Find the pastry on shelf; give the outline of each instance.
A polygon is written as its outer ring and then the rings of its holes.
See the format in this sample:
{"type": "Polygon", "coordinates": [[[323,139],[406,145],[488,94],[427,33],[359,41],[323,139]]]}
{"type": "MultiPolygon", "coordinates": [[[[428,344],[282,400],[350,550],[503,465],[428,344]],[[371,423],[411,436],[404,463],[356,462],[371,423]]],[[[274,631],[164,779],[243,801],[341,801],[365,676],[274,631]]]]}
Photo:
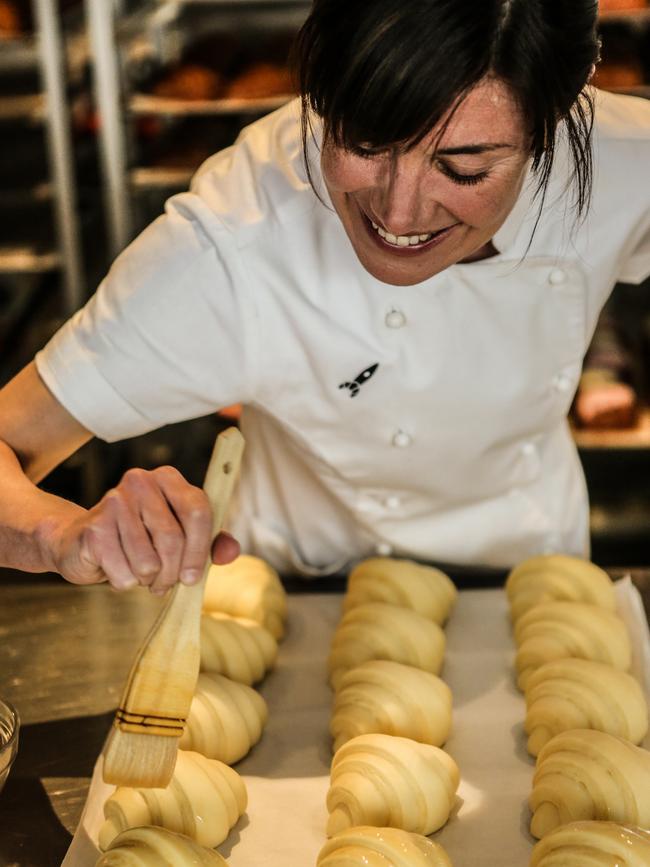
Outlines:
{"type": "Polygon", "coordinates": [[[626,625],[618,615],[611,611],[589,604],[564,601],[554,601],[536,605],[519,618],[515,627],[514,634],[518,649],[515,663],[518,676],[517,682],[520,689],[524,689],[531,673],[543,664],[558,659],[571,657],[599,661],[624,671],[631,667],[631,645],[626,625]]]}
{"type": "Polygon", "coordinates": [[[261,558],[249,555],[240,555],[236,560],[226,565],[213,565],[209,571],[205,587],[203,607],[206,612],[216,611],[253,620],[261,624],[279,641],[283,636],[287,612],[287,601],[286,594],[277,572],[261,558]]]}
{"type": "Polygon", "coordinates": [[[7,38],[14,38],[20,35],[23,30],[20,13],[15,4],[9,0],[0,0],[0,39],[7,38]]]}
{"type": "Polygon", "coordinates": [[[331,684],[336,691],[345,672],[371,659],[388,659],[438,674],[442,666],[445,647],[445,635],[440,626],[412,610],[380,602],[369,602],[353,608],[344,615],[334,635],[328,660],[328,671],[331,684]]]}
{"type": "Polygon", "coordinates": [[[533,556],[519,564],[509,574],[505,587],[511,610],[512,621],[515,621],[530,608],[540,603],[555,600],[580,601],[596,605],[613,611],[617,608],[614,586],[608,574],[599,567],[589,561],[576,557],[559,554],[533,556]]]}
{"type": "Polygon", "coordinates": [[[648,867],[650,863],[650,831],[638,828],[600,821],[571,822],[558,828],[534,846],[529,867],[592,867],[648,867]]]}
{"type": "Polygon", "coordinates": [[[218,852],[201,846],[189,837],[159,827],[145,826],[127,830],[117,835],[108,846],[106,851],[96,863],[95,867],[162,867],[162,865],[173,865],[173,867],[227,867],[227,862],[218,852]]]}
{"type": "Polygon", "coordinates": [[[289,71],[286,64],[275,63],[266,61],[256,61],[247,67],[227,85],[224,94],[224,98],[237,99],[260,99],[278,96],[290,96],[296,91],[289,71]]]}
{"type": "Polygon", "coordinates": [[[209,67],[197,64],[184,63],[168,71],[154,83],[150,92],[159,97],[169,99],[194,101],[213,100],[222,96],[224,88],[224,79],[217,71],[209,67]]]}
{"type": "Polygon", "coordinates": [[[249,686],[214,673],[200,673],[183,735],[178,743],[180,748],[198,752],[211,759],[217,759],[230,766],[244,757],[259,740],[268,717],[268,708],[262,696],[249,686]]]}
{"type": "Polygon", "coordinates": [[[118,787],[104,805],[105,822],[100,829],[98,839],[100,850],[105,851],[117,834],[130,828],[153,824],[188,836],[203,846],[215,847],[225,840],[230,830],[246,810],[247,794],[243,781],[237,772],[224,763],[207,758],[196,752],[179,750],[172,780],[166,788],[140,788],[118,787]]]}
{"type": "Polygon", "coordinates": [[[337,751],[332,760],[330,786],[327,796],[328,819],[326,835],[331,836],[358,825],[386,826],[428,835],[442,827],[447,821],[454,803],[460,777],[457,765],[449,755],[439,748],[404,738],[381,734],[366,734],[350,740],[337,751]]]}
{"type": "Polygon", "coordinates": [[[538,757],[529,803],[532,813],[531,834],[540,839],[561,825],[577,820],[608,820],[650,828],[650,753],[625,740],[599,731],[589,730],[573,730],[556,736],[543,748],[538,757]]]}
{"type": "Polygon", "coordinates": [[[648,710],[644,694],[640,685],[631,675],[599,662],[577,659],[564,659],[544,664],[530,675],[525,694],[527,710],[524,729],[528,735],[528,752],[535,757],[556,734],[575,729],[593,729],[621,737],[635,744],[642,742],[648,730],[648,710]]]}
{"type": "Polygon", "coordinates": [[[348,579],[347,591],[343,603],[343,610],[347,611],[366,602],[376,601],[389,603],[414,610],[441,625],[445,622],[457,598],[457,591],[453,583],[445,573],[436,568],[419,564],[414,561],[384,557],[374,557],[361,561],[351,572],[348,579]]]}
{"type": "Polygon", "coordinates": [[[599,0],[599,11],[602,12],[635,10],[648,8],[647,0],[599,0]]]}
{"type": "Polygon", "coordinates": [[[337,834],[324,845],[319,853],[316,867],[382,867],[452,867],[452,863],[442,847],[424,836],[393,828],[380,828],[368,826],[358,826],[337,834]]]}
{"type": "Polygon", "coordinates": [[[269,631],[254,621],[244,618],[236,618],[216,612],[201,615],[201,671],[220,673],[231,679],[249,685],[260,681],[274,664],[277,654],[277,643],[269,631]]]}
{"type": "Polygon", "coordinates": [[[350,739],[366,733],[380,733],[405,737],[440,747],[448,739],[452,720],[452,694],[447,684],[430,672],[387,660],[370,660],[350,670],[342,676],[335,699],[330,726],[334,752],[350,739]]]}

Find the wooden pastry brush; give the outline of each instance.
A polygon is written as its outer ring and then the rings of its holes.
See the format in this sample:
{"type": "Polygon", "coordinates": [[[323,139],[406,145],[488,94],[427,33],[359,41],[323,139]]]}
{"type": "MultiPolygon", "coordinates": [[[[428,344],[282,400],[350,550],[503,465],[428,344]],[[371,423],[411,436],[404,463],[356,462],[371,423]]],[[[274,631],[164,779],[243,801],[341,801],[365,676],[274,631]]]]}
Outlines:
{"type": "MultiPolygon", "coordinates": [[[[139,650],[129,675],[120,706],[104,748],[103,778],[106,783],[125,786],[164,787],[170,782],[175,766],[178,742],[182,735],[198,677],[200,662],[200,622],[205,579],[211,565],[210,555],[205,565],[202,581],[190,587],[179,582],[170,593],[170,597],[139,650]]],[[[245,441],[237,428],[230,428],[218,435],[209,464],[203,488],[211,503],[213,511],[213,539],[221,528],[237,474],[245,441]]]]}

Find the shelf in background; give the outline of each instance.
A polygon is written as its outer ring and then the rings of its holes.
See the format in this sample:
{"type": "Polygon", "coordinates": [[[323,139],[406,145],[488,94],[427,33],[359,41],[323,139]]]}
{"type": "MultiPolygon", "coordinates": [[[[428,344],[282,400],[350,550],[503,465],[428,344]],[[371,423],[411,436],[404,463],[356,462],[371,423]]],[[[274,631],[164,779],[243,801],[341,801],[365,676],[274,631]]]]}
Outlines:
{"type": "Polygon", "coordinates": [[[45,100],[43,94],[38,93],[22,95],[0,96],[0,121],[17,120],[24,119],[32,121],[41,121],[44,116],[45,100]]]}
{"type": "Polygon", "coordinates": [[[639,449],[650,448],[650,408],[644,408],[640,413],[637,425],[633,428],[621,429],[581,429],[573,428],[573,435],[577,446],[581,449],[639,449]]]}
{"type": "Polygon", "coordinates": [[[650,21],[650,7],[646,8],[622,10],[612,10],[599,12],[599,20],[604,22],[622,20],[640,23],[644,23],[650,21]]]}
{"type": "Polygon", "coordinates": [[[0,273],[43,273],[54,270],[60,267],[62,263],[61,255],[55,251],[39,251],[27,246],[0,247],[0,273]]]}
{"type": "Polygon", "coordinates": [[[133,114],[140,115],[191,116],[239,115],[265,113],[275,110],[294,98],[293,94],[259,99],[239,99],[191,100],[170,99],[147,94],[137,93],[130,99],[130,109],[133,114]]]}
{"type": "Polygon", "coordinates": [[[140,167],[132,169],[129,175],[131,184],[133,188],[142,190],[149,189],[174,188],[188,187],[196,168],[188,168],[140,167]]]}

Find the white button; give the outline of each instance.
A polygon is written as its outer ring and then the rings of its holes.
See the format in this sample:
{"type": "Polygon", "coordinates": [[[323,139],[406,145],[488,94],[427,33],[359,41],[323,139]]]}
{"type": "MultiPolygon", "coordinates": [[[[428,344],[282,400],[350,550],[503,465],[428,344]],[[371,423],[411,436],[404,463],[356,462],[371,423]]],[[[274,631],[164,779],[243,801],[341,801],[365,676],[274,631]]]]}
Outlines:
{"type": "Polygon", "coordinates": [[[387,497],[385,501],[385,506],[389,509],[396,509],[400,507],[401,503],[401,499],[396,495],[392,495],[387,497]]]}
{"type": "Polygon", "coordinates": [[[552,285],[560,285],[566,282],[567,276],[565,271],[561,269],[555,269],[550,272],[548,278],[548,282],[552,285]]]}
{"type": "Polygon", "coordinates": [[[572,380],[567,376],[563,374],[558,374],[554,379],[553,383],[555,388],[559,391],[565,393],[571,390],[573,386],[572,380]]]}
{"type": "Polygon", "coordinates": [[[522,444],[521,449],[522,454],[526,457],[532,457],[536,455],[537,449],[534,443],[530,442],[525,442],[527,443],[522,444]]]}
{"type": "Polygon", "coordinates": [[[405,431],[399,430],[394,435],[392,439],[392,443],[395,447],[402,448],[408,447],[411,444],[412,440],[411,436],[407,433],[405,431]]]}
{"type": "Polygon", "coordinates": [[[406,317],[402,311],[393,308],[386,316],[385,321],[386,326],[393,329],[397,329],[403,327],[406,323],[406,317]]]}
{"type": "Polygon", "coordinates": [[[380,556],[391,556],[393,549],[391,545],[387,543],[379,543],[376,547],[376,553],[380,556]]]}

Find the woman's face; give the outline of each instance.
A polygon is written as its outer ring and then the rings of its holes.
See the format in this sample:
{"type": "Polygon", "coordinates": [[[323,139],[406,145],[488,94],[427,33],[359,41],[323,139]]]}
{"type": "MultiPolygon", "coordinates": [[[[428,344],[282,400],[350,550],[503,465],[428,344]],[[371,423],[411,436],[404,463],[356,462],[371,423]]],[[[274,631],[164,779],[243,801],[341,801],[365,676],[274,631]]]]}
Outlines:
{"type": "Polygon", "coordinates": [[[508,87],[497,79],[485,79],[472,90],[456,110],[434,151],[438,127],[408,152],[356,153],[324,142],[321,160],[323,176],[333,204],[362,265],[377,279],[392,285],[415,285],[456,263],[482,257],[489,242],[509,214],[520,192],[531,153],[524,119],[508,87]]]}

